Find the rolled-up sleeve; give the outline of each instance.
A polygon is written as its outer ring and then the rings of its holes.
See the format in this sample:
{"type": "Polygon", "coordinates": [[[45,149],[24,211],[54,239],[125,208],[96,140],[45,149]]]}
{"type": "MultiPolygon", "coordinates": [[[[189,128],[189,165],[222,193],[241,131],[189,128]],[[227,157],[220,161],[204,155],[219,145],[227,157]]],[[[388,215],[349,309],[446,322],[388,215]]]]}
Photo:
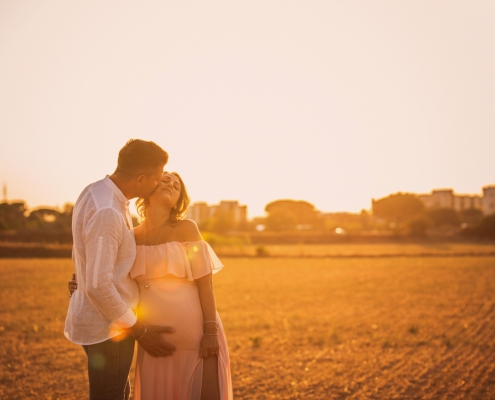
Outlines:
{"type": "Polygon", "coordinates": [[[134,314],[117,290],[113,281],[114,271],[119,247],[122,241],[122,231],[124,222],[121,215],[114,208],[105,208],[98,210],[88,222],[85,228],[86,268],[85,290],[88,296],[97,307],[112,323],[122,328],[128,328],[136,323],[136,318],[134,314]]]}

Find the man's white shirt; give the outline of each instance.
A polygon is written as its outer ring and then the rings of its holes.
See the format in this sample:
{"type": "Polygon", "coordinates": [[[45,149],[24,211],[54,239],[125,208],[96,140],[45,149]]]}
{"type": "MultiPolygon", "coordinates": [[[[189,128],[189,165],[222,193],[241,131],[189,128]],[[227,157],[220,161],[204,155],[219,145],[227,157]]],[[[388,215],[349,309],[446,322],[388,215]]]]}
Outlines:
{"type": "Polygon", "coordinates": [[[128,328],[136,323],[136,317],[133,311],[137,308],[139,297],[138,284],[128,276],[136,257],[136,247],[129,210],[129,201],[108,176],[102,180],[95,182],[84,189],[75,204],[72,223],[73,241],[72,257],[77,275],[78,288],[71,297],[65,325],[65,336],[74,343],[84,345],[99,343],[121,333],[120,328],[128,328]]]}

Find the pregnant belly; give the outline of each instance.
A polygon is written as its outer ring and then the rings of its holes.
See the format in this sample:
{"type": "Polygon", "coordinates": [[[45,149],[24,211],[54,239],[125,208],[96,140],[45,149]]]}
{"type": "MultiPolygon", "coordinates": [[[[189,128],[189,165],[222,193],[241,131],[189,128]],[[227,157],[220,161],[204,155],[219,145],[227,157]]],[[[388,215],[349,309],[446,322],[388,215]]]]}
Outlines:
{"type": "Polygon", "coordinates": [[[198,289],[195,283],[182,278],[167,276],[168,277],[139,282],[140,294],[140,301],[138,309],[138,317],[141,322],[147,325],[170,327],[174,328],[175,332],[162,334],[165,340],[177,347],[178,350],[188,350],[199,351],[203,328],[203,317],[199,297],[198,289]]]}

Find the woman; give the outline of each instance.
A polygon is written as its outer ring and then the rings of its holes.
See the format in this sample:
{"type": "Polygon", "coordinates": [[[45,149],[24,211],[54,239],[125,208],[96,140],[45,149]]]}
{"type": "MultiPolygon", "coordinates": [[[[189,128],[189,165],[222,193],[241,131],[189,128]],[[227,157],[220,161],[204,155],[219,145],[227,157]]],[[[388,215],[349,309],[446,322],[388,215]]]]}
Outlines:
{"type": "Polygon", "coordinates": [[[176,351],[169,357],[153,357],[138,346],[134,389],[134,400],[182,399],[207,400],[217,399],[222,400],[232,399],[232,392],[229,357],[226,339],[220,318],[216,311],[212,282],[212,274],[218,272],[223,266],[209,245],[203,240],[194,221],[184,219],[190,200],[182,179],[177,173],[164,173],[161,182],[148,199],[139,199],[136,204],[143,223],[134,230],[137,249],[136,259],[130,273],[139,285],[140,295],[138,318],[145,326],[172,326],[176,331],[167,334],[166,340],[176,347],[176,351]]]}

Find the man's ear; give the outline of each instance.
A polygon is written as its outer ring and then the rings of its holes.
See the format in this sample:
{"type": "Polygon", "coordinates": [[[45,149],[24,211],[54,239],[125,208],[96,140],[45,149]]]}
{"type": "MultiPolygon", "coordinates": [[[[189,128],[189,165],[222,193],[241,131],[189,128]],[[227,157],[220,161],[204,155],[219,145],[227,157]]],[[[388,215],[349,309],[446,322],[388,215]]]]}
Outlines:
{"type": "Polygon", "coordinates": [[[139,184],[141,184],[145,178],[145,175],[139,175],[137,178],[136,182],[139,184]]]}

